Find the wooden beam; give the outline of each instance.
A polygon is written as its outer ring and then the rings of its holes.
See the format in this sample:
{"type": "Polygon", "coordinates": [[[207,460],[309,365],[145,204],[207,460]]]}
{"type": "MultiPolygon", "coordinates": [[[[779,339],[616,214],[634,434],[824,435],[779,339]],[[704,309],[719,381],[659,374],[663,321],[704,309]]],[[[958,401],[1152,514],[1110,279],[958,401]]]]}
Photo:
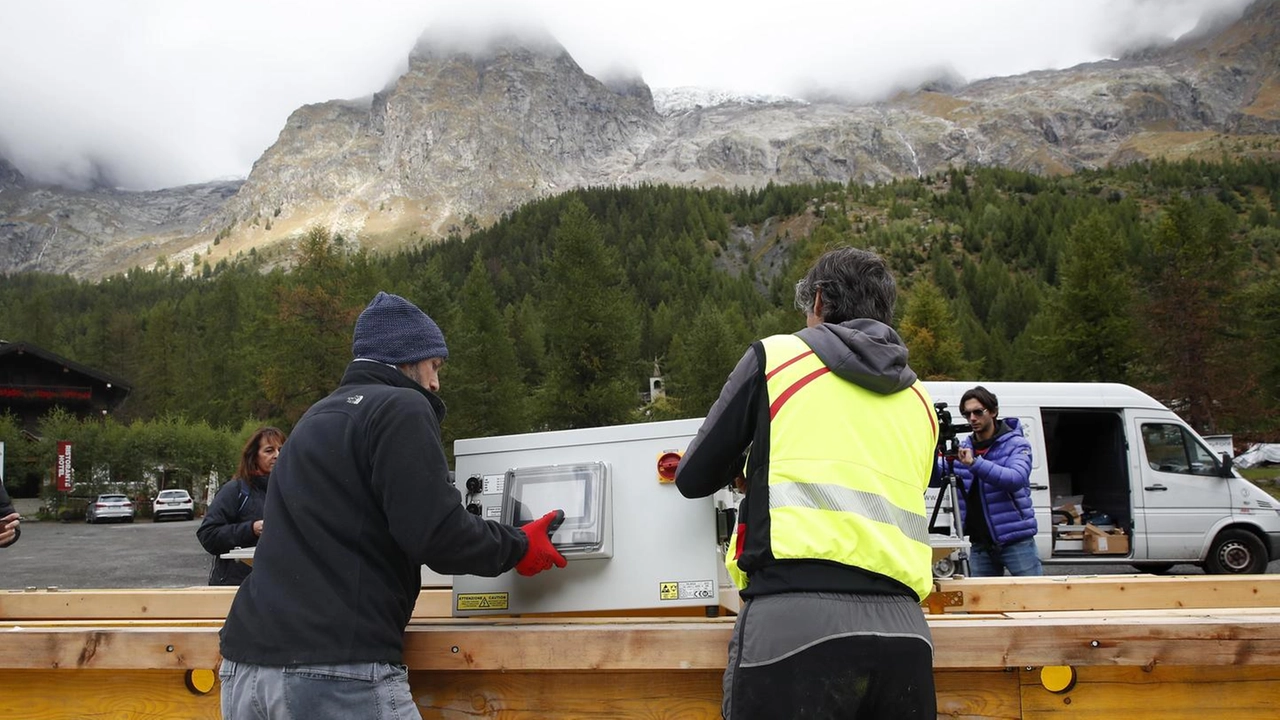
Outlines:
{"type": "Polygon", "coordinates": [[[54,620],[73,618],[88,620],[111,619],[225,619],[237,587],[198,587],[178,589],[144,590],[132,589],[110,590],[0,591],[0,618],[5,621],[54,620]]]}
{"type": "Polygon", "coordinates": [[[965,619],[931,625],[935,649],[935,667],[1002,667],[1060,665],[1093,666],[1127,666],[1187,665],[1191,666],[1280,665],[1280,612],[1218,616],[1208,610],[1199,615],[1164,615],[1156,611],[1149,614],[1135,614],[1089,621],[1073,616],[1032,618],[997,617],[982,619],[965,619]]]}
{"type": "Polygon", "coordinates": [[[449,623],[430,626],[411,626],[406,637],[405,663],[412,668],[439,670],[518,670],[561,671],[584,670],[723,670],[727,661],[727,648],[733,625],[733,619],[706,619],[702,620],[632,621],[619,620],[563,621],[515,620],[478,624],[449,623]]]}
{"type": "MultiPolygon", "coordinates": [[[[1115,617],[1084,618],[1077,616],[1009,617],[993,616],[930,618],[937,668],[999,669],[1012,667],[1054,665],[1101,666],[1201,666],[1280,665],[1280,612],[1267,613],[1200,612],[1196,614],[1131,613],[1115,617]]],[[[613,619],[546,620],[520,619],[474,621],[430,620],[411,624],[405,636],[405,663],[413,670],[452,671],[663,671],[722,670],[734,619],[672,619],[658,621],[613,619]]],[[[0,669],[182,669],[215,667],[218,660],[218,626],[146,625],[75,627],[72,620],[67,628],[48,625],[0,627],[0,669]]]]}
{"type": "MultiPolygon", "coordinates": [[[[1079,667],[1077,684],[1066,693],[1050,693],[1039,684],[1039,670],[941,670],[934,674],[940,719],[1003,720],[1064,717],[1162,718],[1225,717],[1259,720],[1275,718],[1275,689],[1280,680],[1280,667],[1154,667],[1079,667]]],[[[577,719],[712,720],[719,717],[721,672],[710,670],[678,672],[490,672],[413,670],[409,677],[413,697],[424,718],[471,717],[501,717],[507,720],[577,719]]],[[[186,688],[183,671],[51,670],[8,670],[0,674],[0,717],[58,720],[65,718],[148,718],[152,720],[216,720],[219,716],[219,685],[203,696],[186,688]]]]}
{"type": "Polygon", "coordinates": [[[168,627],[162,626],[99,628],[27,628],[16,626],[2,629],[4,642],[0,642],[0,669],[107,670],[179,670],[216,668],[220,658],[218,647],[218,627],[168,627]]]}
{"type": "Polygon", "coordinates": [[[939,611],[949,613],[1001,613],[1025,611],[1099,610],[1276,607],[1280,604],[1280,575],[1200,576],[1115,575],[1111,576],[1071,576],[968,578],[938,580],[935,602],[939,611]]]}
{"type": "Polygon", "coordinates": [[[0,717],[30,720],[55,720],[91,718],[145,718],[149,720],[220,720],[219,687],[204,695],[195,694],[185,686],[183,671],[145,671],[87,670],[75,672],[7,670],[0,674],[0,717]]]}
{"type": "Polygon", "coordinates": [[[944,670],[935,672],[935,686],[939,718],[962,718],[966,720],[1014,720],[1022,717],[1020,700],[1021,690],[1018,673],[1004,669],[994,670],[944,670]]]}
{"type": "Polygon", "coordinates": [[[410,682],[414,698],[424,718],[501,718],[505,720],[588,719],[595,720],[632,718],[650,720],[719,720],[722,672],[707,670],[675,673],[641,672],[630,673],[596,672],[536,673],[410,672],[410,682]]]}
{"type": "MultiPolygon", "coordinates": [[[[0,622],[8,622],[75,618],[85,620],[224,620],[238,587],[195,587],[178,589],[98,589],[74,590],[0,591],[0,622]]],[[[415,619],[451,617],[451,590],[423,589],[411,616],[415,619]]]]}
{"type": "Polygon", "coordinates": [[[1047,718],[1073,718],[1088,717],[1111,718],[1239,718],[1250,720],[1272,720],[1277,717],[1277,690],[1280,686],[1280,666],[1167,667],[1158,666],[1151,668],[1119,667],[1082,667],[1077,669],[1077,681],[1073,690],[1060,694],[1050,693],[1040,685],[1037,671],[1022,672],[1023,686],[1021,701],[1024,717],[1047,718]]]}

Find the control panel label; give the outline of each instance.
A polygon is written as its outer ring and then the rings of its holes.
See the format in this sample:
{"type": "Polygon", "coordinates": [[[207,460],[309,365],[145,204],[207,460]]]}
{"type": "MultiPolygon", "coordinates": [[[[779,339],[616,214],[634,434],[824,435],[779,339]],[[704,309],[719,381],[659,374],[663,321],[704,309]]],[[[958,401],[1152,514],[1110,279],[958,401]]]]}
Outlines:
{"type": "Polygon", "coordinates": [[[501,506],[497,505],[490,505],[485,508],[485,518],[497,520],[501,517],[501,506]]]}
{"type": "Polygon", "coordinates": [[[459,593],[456,598],[456,610],[461,611],[488,610],[509,610],[509,594],[505,592],[499,593],[459,593]]]}
{"type": "Polygon", "coordinates": [[[711,580],[701,580],[697,581],[668,581],[660,583],[659,599],[663,601],[674,600],[711,600],[717,598],[715,582],[711,580]]]}
{"type": "Polygon", "coordinates": [[[505,489],[505,474],[498,475],[489,475],[483,476],[483,494],[489,495],[492,494],[502,494],[505,489]]]}

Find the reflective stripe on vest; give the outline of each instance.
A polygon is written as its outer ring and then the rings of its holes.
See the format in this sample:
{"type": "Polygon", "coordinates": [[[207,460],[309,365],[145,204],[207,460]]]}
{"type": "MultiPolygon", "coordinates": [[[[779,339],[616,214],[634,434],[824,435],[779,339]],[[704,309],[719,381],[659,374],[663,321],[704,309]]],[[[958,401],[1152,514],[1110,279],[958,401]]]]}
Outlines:
{"type": "Polygon", "coordinates": [[[936,416],[929,395],[919,381],[908,390],[884,396],[836,376],[797,335],[781,335],[764,339],[765,369],[771,415],[768,478],[771,555],[777,559],[819,559],[861,568],[892,578],[913,589],[922,600],[932,590],[932,551],[929,544],[924,500],[937,438],[936,416]]]}

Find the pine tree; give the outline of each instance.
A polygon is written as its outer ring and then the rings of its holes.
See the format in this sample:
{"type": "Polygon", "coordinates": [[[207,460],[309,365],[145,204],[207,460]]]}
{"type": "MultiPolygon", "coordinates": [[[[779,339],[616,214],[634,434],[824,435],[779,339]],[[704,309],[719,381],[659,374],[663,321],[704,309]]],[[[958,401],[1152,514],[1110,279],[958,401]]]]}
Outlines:
{"type": "Polygon", "coordinates": [[[1033,345],[1049,378],[1061,381],[1099,382],[1125,382],[1129,379],[1130,365],[1135,359],[1137,348],[1134,341],[1133,293],[1124,256],[1123,238],[1111,230],[1103,216],[1095,213],[1072,229],[1060,266],[1061,285],[1051,297],[1046,308],[1046,335],[1034,339],[1033,345]]]}
{"type": "Polygon", "coordinates": [[[745,330],[742,326],[740,315],[727,312],[711,302],[704,302],[702,308],[689,324],[676,333],[671,344],[670,359],[670,374],[667,384],[667,392],[678,404],[686,417],[697,417],[705,414],[718,397],[726,379],[746,349],[745,330]]]}
{"type": "Polygon", "coordinates": [[[580,199],[574,198],[565,206],[554,234],[554,251],[545,281],[548,294],[547,329],[548,350],[547,375],[538,412],[548,428],[573,428],[611,425],[626,421],[639,402],[638,368],[634,363],[638,346],[638,309],[630,297],[624,273],[613,251],[603,242],[599,228],[580,199]]]}
{"type": "Polygon", "coordinates": [[[969,376],[973,373],[972,365],[964,360],[961,343],[956,328],[957,323],[954,315],[938,287],[931,280],[921,280],[913,286],[907,300],[906,307],[900,327],[900,333],[909,350],[909,365],[922,380],[961,379],[969,376]]]}
{"type": "Polygon", "coordinates": [[[275,313],[268,323],[269,330],[261,340],[266,347],[262,383],[263,395],[271,404],[270,415],[282,415],[290,422],[296,421],[309,406],[323,397],[336,386],[350,357],[351,332],[358,308],[345,298],[344,259],[341,248],[326,228],[316,227],[310,230],[303,243],[301,259],[292,276],[279,287],[275,313]]]}
{"type": "Polygon", "coordinates": [[[462,288],[458,320],[447,336],[451,356],[442,377],[441,394],[449,404],[448,424],[450,435],[455,438],[479,437],[517,433],[526,430],[525,410],[527,393],[513,343],[497,305],[497,299],[484,264],[477,254],[462,288]]]}
{"type": "Polygon", "coordinates": [[[1149,300],[1144,317],[1149,339],[1149,352],[1157,362],[1157,373],[1153,383],[1166,400],[1185,404],[1187,420],[1200,432],[1217,432],[1216,408],[1247,401],[1250,391],[1238,382],[1239,374],[1234,367],[1233,320],[1227,312],[1241,262],[1231,234],[1235,215],[1218,203],[1202,209],[1175,195],[1150,236],[1146,283],[1149,300]]]}

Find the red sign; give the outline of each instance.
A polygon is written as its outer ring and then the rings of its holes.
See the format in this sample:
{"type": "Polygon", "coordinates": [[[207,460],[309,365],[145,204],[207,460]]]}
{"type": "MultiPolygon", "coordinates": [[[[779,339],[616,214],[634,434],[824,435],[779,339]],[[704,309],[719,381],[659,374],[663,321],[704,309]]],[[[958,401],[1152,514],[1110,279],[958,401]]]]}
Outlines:
{"type": "Polygon", "coordinates": [[[91,389],[64,387],[24,386],[0,386],[0,398],[17,399],[60,400],[92,400],[92,393],[91,389]]]}
{"type": "Polygon", "coordinates": [[[73,488],[73,476],[71,452],[73,447],[69,441],[57,441],[56,490],[69,493],[73,488]]]}

